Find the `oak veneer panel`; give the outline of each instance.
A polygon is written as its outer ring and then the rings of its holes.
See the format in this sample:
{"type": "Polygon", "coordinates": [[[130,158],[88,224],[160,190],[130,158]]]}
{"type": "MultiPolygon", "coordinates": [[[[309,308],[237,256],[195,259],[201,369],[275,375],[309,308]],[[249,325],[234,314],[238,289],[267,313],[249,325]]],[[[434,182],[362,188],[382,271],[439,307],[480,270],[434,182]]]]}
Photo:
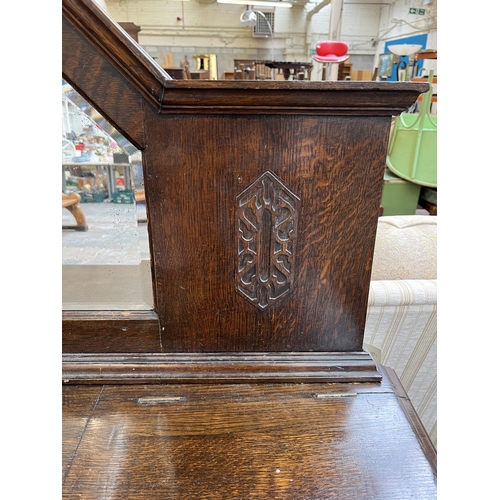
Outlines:
{"type": "Polygon", "coordinates": [[[166,116],[148,113],[145,128],[146,142],[163,146],[149,150],[145,160],[149,188],[148,211],[151,222],[152,248],[156,272],[157,308],[162,329],[162,343],[166,352],[297,351],[361,351],[374,243],[390,122],[386,117],[258,116],[166,116]],[[267,171],[271,171],[300,201],[297,214],[293,289],[281,300],[262,312],[236,292],[236,260],[238,240],[236,206],[237,196],[267,171]]]}
{"type": "Polygon", "coordinates": [[[73,386],[65,386],[62,392],[62,414],[63,428],[62,451],[62,456],[63,478],[67,474],[73,457],[84,433],[85,429],[102,389],[101,386],[87,386],[83,387],[73,386]]]}
{"type": "Polygon", "coordinates": [[[358,499],[401,500],[412,498],[423,500],[436,498],[436,480],[431,467],[393,392],[381,384],[329,384],[202,386],[105,386],[63,485],[63,499],[97,499],[109,497],[143,499],[225,499],[274,498],[298,500],[329,499],[349,500],[358,499]],[[340,393],[345,397],[317,398],[317,394],[340,393]],[[170,398],[159,404],[151,404],[152,399],[170,398]]]}
{"type": "Polygon", "coordinates": [[[63,16],[62,21],[63,40],[62,49],[62,57],[63,77],[89,102],[132,143],[141,150],[144,144],[142,132],[142,99],[139,93],[107,59],[63,16]]]}

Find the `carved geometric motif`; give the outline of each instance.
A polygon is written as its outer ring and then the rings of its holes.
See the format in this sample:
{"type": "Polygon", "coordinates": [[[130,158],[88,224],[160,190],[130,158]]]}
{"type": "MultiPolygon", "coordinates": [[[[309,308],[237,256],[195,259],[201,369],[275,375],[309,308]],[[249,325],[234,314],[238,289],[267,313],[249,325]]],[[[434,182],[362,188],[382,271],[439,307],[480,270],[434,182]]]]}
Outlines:
{"type": "Polygon", "coordinates": [[[281,180],[271,171],[267,171],[236,197],[237,247],[236,278],[236,288],[239,293],[260,310],[266,310],[292,290],[294,281],[296,245],[297,237],[299,198],[285,186],[281,180]]]}

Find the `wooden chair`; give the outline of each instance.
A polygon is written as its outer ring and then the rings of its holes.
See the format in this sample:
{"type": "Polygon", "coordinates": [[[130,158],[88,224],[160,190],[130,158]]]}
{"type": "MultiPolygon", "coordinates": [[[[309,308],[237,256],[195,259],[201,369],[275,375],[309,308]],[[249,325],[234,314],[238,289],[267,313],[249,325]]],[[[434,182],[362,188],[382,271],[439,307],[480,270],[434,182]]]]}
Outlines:
{"type": "Polygon", "coordinates": [[[63,225],[62,228],[65,229],[73,229],[79,231],[87,231],[88,228],[85,215],[79,203],[81,199],[80,195],[76,193],[66,194],[62,193],[62,208],[68,209],[75,219],[77,225],[63,225]]]}
{"type": "Polygon", "coordinates": [[[63,78],[72,83],[142,151],[155,306],[153,311],[78,311],[63,314],[63,498],[100,498],[104,496],[154,500],[162,498],[270,498],[311,500],[317,498],[434,498],[436,493],[436,453],[396,376],[389,368],[378,367],[363,345],[372,260],[378,219],[388,135],[392,116],[405,110],[429,85],[418,83],[278,82],[168,80],[141,47],[128,40],[93,0],[63,0],[63,78]]]}

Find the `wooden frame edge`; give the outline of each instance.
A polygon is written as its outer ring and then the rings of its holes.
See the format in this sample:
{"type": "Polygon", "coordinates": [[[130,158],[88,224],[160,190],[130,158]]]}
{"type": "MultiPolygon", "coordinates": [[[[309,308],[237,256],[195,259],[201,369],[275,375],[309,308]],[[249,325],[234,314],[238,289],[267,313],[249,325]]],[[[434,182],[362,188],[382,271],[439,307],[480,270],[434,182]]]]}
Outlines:
{"type": "Polygon", "coordinates": [[[77,354],[92,353],[161,352],[161,339],[158,315],[153,311],[63,311],[62,318],[62,350],[63,354],[73,353],[77,354]]]}
{"type": "Polygon", "coordinates": [[[279,382],[294,383],[339,382],[380,382],[383,378],[368,352],[355,352],[353,353],[219,353],[189,354],[185,353],[161,354],[63,354],[62,380],[66,383],[80,384],[95,383],[105,384],[198,383],[275,383],[279,382]]]}
{"type": "Polygon", "coordinates": [[[394,369],[380,365],[379,367],[383,375],[389,382],[393,389],[399,404],[406,416],[410,425],[414,432],[427,459],[435,477],[437,476],[437,452],[425,428],[421,422],[412,404],[410,399],[400,381],[394,369]]]}

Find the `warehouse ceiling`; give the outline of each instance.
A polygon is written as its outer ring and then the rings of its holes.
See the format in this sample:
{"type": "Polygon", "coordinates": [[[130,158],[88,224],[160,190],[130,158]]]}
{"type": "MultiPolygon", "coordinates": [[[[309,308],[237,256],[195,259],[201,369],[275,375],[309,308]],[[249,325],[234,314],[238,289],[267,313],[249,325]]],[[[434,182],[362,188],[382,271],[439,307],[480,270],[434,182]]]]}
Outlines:
{"type": "MultiPolygon", "coordinates": [[[[344,5],[384,5],[388,5],[393,4],[395,0],[344,0],[344,5]]],[[[307,4],[316,5],[320,3],[319,1],[303,0],[288,0],[295,5],[299,6],[303,6],[307,4]]],[[[258,0],[255,0],[255,2],[249,1],[248,4],[250,6],[257,5],[270,4],[274,1],[278,4],[279,0],[265,0],[259,3],[258,0]]],[[[218,0],[197,0],[198,3],[203,4],[209,4],[216,3],[218,0]]],[[[331,2],[328,0],[325,5],[331,2]]]]}

